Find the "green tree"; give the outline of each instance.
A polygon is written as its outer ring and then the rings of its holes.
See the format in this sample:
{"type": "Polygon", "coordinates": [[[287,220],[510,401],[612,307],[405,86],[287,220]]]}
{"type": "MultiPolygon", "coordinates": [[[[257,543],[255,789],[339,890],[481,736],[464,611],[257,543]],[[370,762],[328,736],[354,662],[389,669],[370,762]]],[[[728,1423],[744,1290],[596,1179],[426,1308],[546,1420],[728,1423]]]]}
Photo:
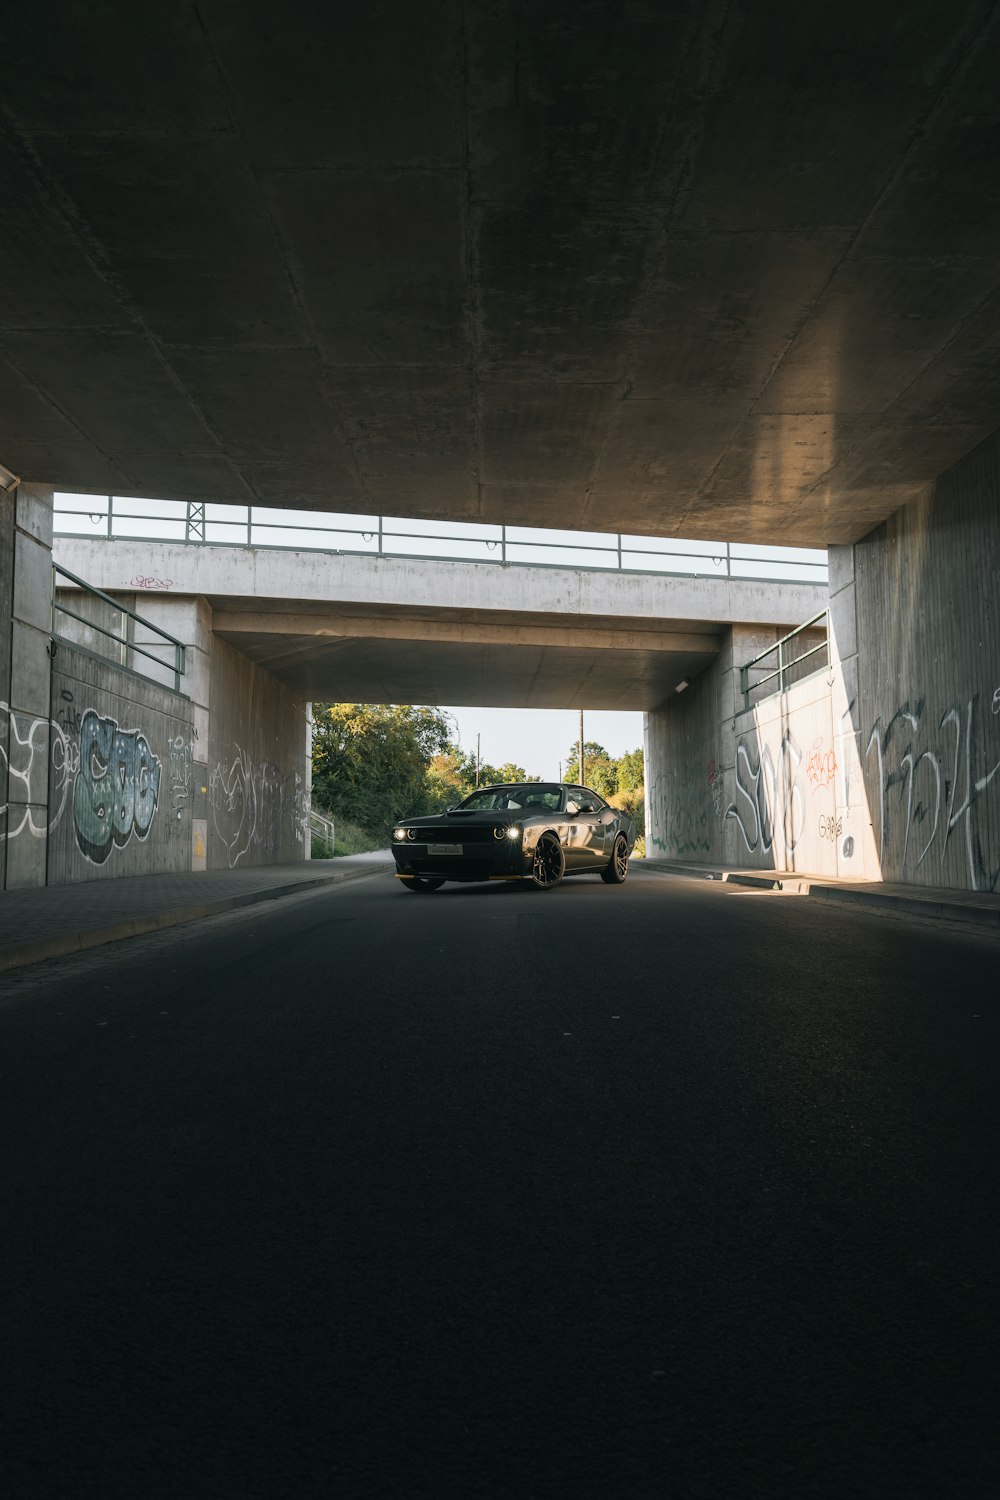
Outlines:
{"type": "Polygon", "coordinates": [[[436,708],[401,705],[335,703],[314,705],[313,768],[313,792],[316,802],[333,814],[352,821],[371,834],[386,835],[396,819],[427,810],[429,761],[450,749],[450,725],[436,708]]]}
{"type": "MultiPolygon", "coordinates": [[[[529,781],[539,781],[540,777],[528,774],[524,768],[510,761],[498,767],[486,762],[481,762],[479,769],[479,786],[529,781]]],[[[474,754],[464,754],[461,759],[460,777],[464,788],[462,795],[467,795],[476,787],[476,762],[474,754]]]]}
{"type": "Polygon", "coordinates": [[[623,755],[617,762],[618,772],[618,791],[623,792],[630,792],[643,787],[644,783],[644,756],[643,749],[639,748],[623,755]]]}
{"type": "Polygon", "coordinates": [[[425,778],[426,794],[426,811],[443,811],[459,802],[467,795],[468,787],[464,772],[465,757],[454,746],[432,757],[428,765],[425,778]]]}
{"type": "Polygon", "coordinates": [[[605,747],[594,741],[584,741],[584,771],[581,777],[579,767],[579,744],[571,746],[565,776],[567,782],[585,785],[605,797],[610,797],[617,789],[617,764],[610,756],[605,747]]]}

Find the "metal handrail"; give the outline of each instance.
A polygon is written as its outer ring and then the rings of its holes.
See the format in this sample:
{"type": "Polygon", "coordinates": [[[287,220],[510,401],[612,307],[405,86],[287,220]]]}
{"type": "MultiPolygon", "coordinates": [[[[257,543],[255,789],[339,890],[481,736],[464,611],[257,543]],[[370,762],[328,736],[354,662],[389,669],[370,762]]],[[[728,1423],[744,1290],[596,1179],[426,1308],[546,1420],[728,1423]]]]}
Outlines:
{"type": "Polygon", "coordinates": [[[325,843],[328,849],[328,857],[332,857],[335,849],[335,822],[311,808],[309,816],[311,836],[315,836],[325,843]]]}
{"type": "Polygon", "coordinates": [[[740,668],[740,682],[745,712],[750,709],[750,693],[777,679],[778,685],[777,691],[784,691],[788,674],[802,663],[818,653],[826,653],[827,659],[825,665],[829,665],[829,637],[828,610],[824,609],[782,637],[772,645],[759,653],[740,668]],[[825,639],[790,660],[785,659],[785,646],[804,632],[817,626],[820,621],[826,621],[827,633],[825,639]],[[760,678],[751,686],[749,682],[749,675],[752,668],[776,652],[778,657],[777,669],[760,678]]]}
{"type": "MultiPolygon", "coordinates": [[[[108,540],[171,541],[182,545],[264,547],[270,550],[296,550],[434,562],[477,561],[506,566],[565,567],[567,563],[553,563],[515,555],[520,552],[578,554],[571,566],[592,570],[693,577],[710,576],[749,581],[769,581],[769,576],[734,571],[734,564],[756,562],[778,567],[771,559],[743,557],[731,544],[704,544],[704,550],[679,550],[669,547],[630,547],[624,533],[597,533],[599,540],[580,542],[529,539],[522,536],[510,536],[509,531],[531,529],[495,524],[492,535],[484,535],[485,526],[477,533],[442,535],[392,525],[381,515],[358,527],[256,519],[254,506],[245,506],[245,516],[232,520],[206,519],[204,505],[186,505],[184,517],[150,516],[115,505],[115,496],[107,496],[107,509],[94,512],[57,507],[56,517],[88,515],[93,523],[104,521],[103,533],[108,540]],[[139,521],[146,527],[165,522],[184,529],[184,536],[141,536],[122,528],[120,523],[139,521]],[[409,551],[392,544],[414,542],[463,544],[479,550],[463,556],[437,551],[409,551]],[[270,540],[270,532],[317,535],[338,545],[312,546],[270,540]],[[643,559],[682,561],[696,566],[668,568],[642,567],[643,559]],[[581,558],[580,554],[603,559],[598,564],[581,558]],[[699,571],[701,561],[712,565],[699,571]]],[[[824,562],[798,561],[784,564],[786,581],[824,582],[828,573],[824,562]]],[[[56,525],[60,535],[82,535],[77,531],[68,531],[56,525]]]]}
{"type": "Polygon", "coordinates": [[[57,616],[68,616],[115,643],[117,648],[118,664],[124,669],[150,680],[160,680],[149,672],[129,664],[129,657],[142,656],[173,673],[174,691],[180,693],[180,680],[185,672],[185,646],[178,639],[108,594],[81,579],[55,562],[52,566],[52,589],[50,623],[52,636],[80,649],[84,649],[69,636],[61,635],[57,627],[57,616]],[[75,587],[109,605],[122,621],[120,633],[80,614],[58,598],[59,578],[67,580],[75,587]],[[156,654],[135,643],[133,630],[130,639],[129,621],[142,626],[173,648],[173,668],[156,654]]]}

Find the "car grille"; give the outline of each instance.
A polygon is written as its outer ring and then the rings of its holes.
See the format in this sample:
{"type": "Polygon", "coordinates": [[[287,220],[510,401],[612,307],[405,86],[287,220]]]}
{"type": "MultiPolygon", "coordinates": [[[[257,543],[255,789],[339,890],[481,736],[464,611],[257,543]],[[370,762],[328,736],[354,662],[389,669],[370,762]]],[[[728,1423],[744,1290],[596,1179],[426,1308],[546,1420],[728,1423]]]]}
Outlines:
{"type": "Polygon", "coordinates": [[[436,827],[424,829],[416,828],[414,843],[446,843],[461,844],[478,843],[487,841],[494,842],[492,828],[480,826],[471,827],[466,825],[458,824],[454,827],[436,827]]]}

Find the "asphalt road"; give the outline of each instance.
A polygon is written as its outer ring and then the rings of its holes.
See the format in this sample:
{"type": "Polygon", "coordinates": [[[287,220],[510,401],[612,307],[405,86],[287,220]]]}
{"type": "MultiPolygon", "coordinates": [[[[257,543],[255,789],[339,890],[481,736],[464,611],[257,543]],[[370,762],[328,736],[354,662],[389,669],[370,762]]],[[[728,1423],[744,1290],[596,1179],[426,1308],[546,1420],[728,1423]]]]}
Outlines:
{"type": "Polygon", "coordinates": [[[636,872],[622,889],[583,879],[545,895],[507,886],[456,888],[417,898],[382,876],[4,976],[0,1023],[3,1309],[0,1342],[0,1482],[4,1496],[670,1497],[727,1500],[743,1497],[981,1497],[998,1492],[1000,943],[995,938],[783,896],[636,872]]]}

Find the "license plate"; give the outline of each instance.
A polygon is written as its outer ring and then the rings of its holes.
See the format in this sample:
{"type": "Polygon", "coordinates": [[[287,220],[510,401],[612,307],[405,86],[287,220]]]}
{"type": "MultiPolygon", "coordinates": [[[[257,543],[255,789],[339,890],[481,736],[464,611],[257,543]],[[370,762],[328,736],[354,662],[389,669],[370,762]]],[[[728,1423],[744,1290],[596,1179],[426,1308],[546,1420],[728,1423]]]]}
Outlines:
{"type": "Polygon", "coordinates": [[[462,856],[464,847],[460,844],[429,843],[427,847],[428,855],[455,856],[462,856]]]}

